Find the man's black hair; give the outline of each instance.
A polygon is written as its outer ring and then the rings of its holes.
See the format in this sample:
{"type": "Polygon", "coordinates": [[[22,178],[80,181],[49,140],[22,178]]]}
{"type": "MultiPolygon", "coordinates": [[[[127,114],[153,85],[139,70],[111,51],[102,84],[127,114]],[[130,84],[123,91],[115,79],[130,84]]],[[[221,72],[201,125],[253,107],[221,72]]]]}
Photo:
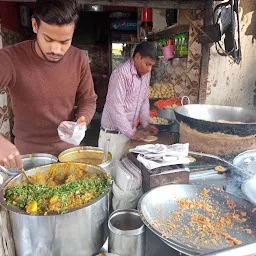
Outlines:
{"type": "Polygon", "coordinates": [[[79,18],[79,11],[81,10],[82,6],[82,5],[79,0],[37,0],[36,2],[35,9],[33,17],[36,19],[38,27],[40,24],[40,20],[48,24],[55,25],[65,25],[73,23],[76,24],[79,18]]]}
{"type": "Polygon", "coordinates": [[[134,52],[133,57],[138,53],[143,57],[149,57],[154,60],[157,60],[157,53],[156,48],[153,42],[146,41],[137,45],[134,52]]]}

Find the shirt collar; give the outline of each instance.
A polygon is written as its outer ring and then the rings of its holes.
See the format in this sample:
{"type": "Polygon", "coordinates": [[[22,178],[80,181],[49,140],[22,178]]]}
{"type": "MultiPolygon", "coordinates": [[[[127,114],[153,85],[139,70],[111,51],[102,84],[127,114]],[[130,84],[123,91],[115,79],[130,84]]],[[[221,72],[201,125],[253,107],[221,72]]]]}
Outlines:
{"type": "Polygon", "coordinates": [[[139,76],[137,71],[135,67],[133,58],[130,59],[131,67],[131,72],[134,76],[135,75],[139,76]]]}
{"type": "Polygon", "coordinates": [[[142,76],[139,75],[135,67],[133,58],[130,59],[131,67],[131,71],[132,75],[136,75],[138,77],[142,79],[144,79],[147,74],[142,76]]]}

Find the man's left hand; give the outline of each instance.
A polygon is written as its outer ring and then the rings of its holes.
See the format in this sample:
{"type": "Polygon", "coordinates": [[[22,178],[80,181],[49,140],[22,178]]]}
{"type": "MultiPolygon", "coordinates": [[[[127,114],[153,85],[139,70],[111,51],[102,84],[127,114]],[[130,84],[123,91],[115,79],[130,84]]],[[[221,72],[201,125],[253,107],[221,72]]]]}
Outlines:
{"type": "Polygon", "coordinates": [[[134,140],[138,141],[142,141],[147,137],[149,132],[145,130],[141,129],[143,130],[140,130],[136,131],[136,132],[132,138],[134,140]]]}

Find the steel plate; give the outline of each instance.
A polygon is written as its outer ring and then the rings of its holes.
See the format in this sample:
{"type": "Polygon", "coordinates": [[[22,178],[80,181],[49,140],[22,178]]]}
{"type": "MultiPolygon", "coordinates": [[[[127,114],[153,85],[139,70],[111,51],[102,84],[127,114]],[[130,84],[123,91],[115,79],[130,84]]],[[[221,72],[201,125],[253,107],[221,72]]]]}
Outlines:
{"type": "MultiPolygon", "coordinates": [[[[207,237],[203,242],[199,240],[196,244],[195,242],[196,238],[198,235],[197,231],[190,229],[193,233],[190,237],[183,231],[177,229],[169,235],[166,234],[170,229],[167,227],[173,212],[181,212],[178,206],[177,201],[182,198],[187,198],[193,200],[201,200],[200,191],[206,187],[194,185],[166,185],[154,189],[145,194],[140,200],[138,205],[138,209],[141,217],[146,226],[156,234],[170,246],[179,250],[189,255],[197,255],[210,252],[219,249],[227,248],[232,246],[223,239],[222,244],[218,244],[218,247],[211,243],[206,244],[207,237]],[[155,223],[159,223],[156,227],[155,223]],[[158,228],[160,224],[162,228],[158,228]]],[[[250,218],[243,224],[234,223],[232,228],[227,228],[223,230],[233,237],[245,243],[255,242],[256,238],[256,214],[252,214],[254,207],[252,204],[233,195],[223,191],[218,191],[212,188],[210,189],[209,195],[210,203],[213,209],[218,209],[218,216],[216,216],[216,220],[225,213],[231,213],[235,212],[227,206],[227,200],[232,200],[236,205],[235,209],[238,213],[242,212],[246,212],[246,216],[250,218]],[[251,234],[237,229],[241,227],[251,229],[252,233],[251,234]]],[[[182,227],[190,222],[189,216],[184,213],[179,221],[171,219],[174,224],[182,227]]],[[[197,211],[205,216],[203,211],[197,211]]]]}

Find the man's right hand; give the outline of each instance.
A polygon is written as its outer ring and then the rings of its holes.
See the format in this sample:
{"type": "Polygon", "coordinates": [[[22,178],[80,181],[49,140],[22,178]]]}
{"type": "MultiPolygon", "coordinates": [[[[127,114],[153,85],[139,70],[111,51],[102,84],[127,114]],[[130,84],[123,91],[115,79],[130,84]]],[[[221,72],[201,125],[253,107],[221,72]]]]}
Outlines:
{"type": "Polygon", "coordinates": [[[143,141],[149,134],[149,132],[145,130],[141,129],[143,130],[140,130],[136,131],[136,132],[132,138],[134,140],[139,141],[143,141]]]}
{"type": "Polygon", "coordinates": [[[0,165],[1,165],[7,168],[16,168],[20,169],[23,168],[23,164],[22,161],[21,156],[15,145],[10,142],[6,139],[0,135],[0,165]]]}

